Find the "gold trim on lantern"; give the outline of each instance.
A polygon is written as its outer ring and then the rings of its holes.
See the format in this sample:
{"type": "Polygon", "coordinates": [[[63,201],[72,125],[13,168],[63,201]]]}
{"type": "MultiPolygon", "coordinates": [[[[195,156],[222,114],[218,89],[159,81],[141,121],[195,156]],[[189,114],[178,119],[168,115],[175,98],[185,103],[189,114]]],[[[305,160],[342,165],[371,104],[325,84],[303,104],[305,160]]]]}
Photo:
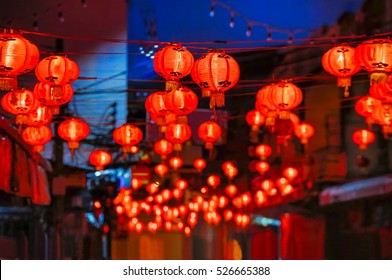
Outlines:
{"type": "Polygon", "coordinates": [[[188,123],[188,119],[187,115],[181,115],[177,116],[177,122],[181,124],[182,123],[186,123],[184,124],[188,123]]]}
{"type": "Polygon", "coordinates": [[[165,91],[168,92],[179,89],[180,88],[180,84],[179,81],[171,80],[169,81],[167,81],[165,85],[165,91]]]}
{"type": "Polygon", "coordinates": [[[173,150],[176,151],[180,152],[182,149],[182,145],[178,143],[174,143],[176,144],[173,144],[173,150]]]}
{"type": "Polygon", "coordinates": [[[72,141],[68,142],[68,148],[71,149],[75,149],[79,148],[79,142],[75,141],[72,141]]]}
{"type": "Polygon", "coordinates": [[[11,75],[9,76],[4,76],[0,77],[0,90],[5,91],[9,91],[17,89],[17,86],[18,84],[16,76],[11,76],[11,75]]]}
{"type": "Polygon", "coordinates": [[[48,106],[49,112],[53,115],[59,115],[60,113],[60,107],[55,105],[53,106],[48,106]]]}
{"type": "Polygon", "coordinates": [[[219,92],[212,92],[210,98],[210,107],[211,109],[215,107],[223,107],[225,105],[225,101],[224,94],[225,93],[217,91],[219,92]]]}
{"type": "Polygon", "coordinates": [[[214,145],[212,142],[206,142],[205,145],[205,149],[210,150],[212,150],[214,145]]]}
{"type": "Polygon", "coordinates": [[[384,72],[375,72],[370,74],[370,84],[371,86],[378,83],[385,82],[385,83],[388,82],[388,75],[384,72]]]}

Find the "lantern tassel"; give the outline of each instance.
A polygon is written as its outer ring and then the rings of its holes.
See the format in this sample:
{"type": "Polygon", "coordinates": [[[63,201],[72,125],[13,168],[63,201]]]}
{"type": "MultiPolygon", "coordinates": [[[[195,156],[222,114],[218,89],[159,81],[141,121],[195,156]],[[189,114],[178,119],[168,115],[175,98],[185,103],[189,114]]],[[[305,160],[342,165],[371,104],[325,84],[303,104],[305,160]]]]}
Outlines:
{"type": "Polygon", "coordinates": [[[349,97],[349,90],[348,86],[345,86],[344,95],[345,98],[349,97]]]}
{"type": "Polygon", "coordinates": [[[215,92],[211,94],[210,99],[210,108],[219,107],[223,107],[225,105],[224,94],[223,92],[215,92]]]}
{"type": "Polygon", "coordinates": [[[4,77],[0,77],[0,90],[5,91],[9,91],[17,89],[17,81],[16,77],[8,76],[2,76],[4,77]]]}

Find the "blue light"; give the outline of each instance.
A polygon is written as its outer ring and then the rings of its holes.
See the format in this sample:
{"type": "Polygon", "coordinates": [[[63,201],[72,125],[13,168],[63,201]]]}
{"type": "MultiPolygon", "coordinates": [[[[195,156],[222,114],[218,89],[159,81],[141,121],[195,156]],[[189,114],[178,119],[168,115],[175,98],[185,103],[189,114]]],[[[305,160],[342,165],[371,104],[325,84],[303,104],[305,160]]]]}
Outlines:
{"type": "Polygon", "coordinates": [[[96,175],[97,177],[101,175],[101,172],[100,171],[96,171],[95,173],[95,177],[96,175]]]}
{"type": "Polygon", "coordinates": [[[274,226],[279,227],[281,224],[280,220],[268,218],[265,217],[260,215],[254,215],[252,220],[252,224],[260,225],[265,227],[270,226],[274,226]]]}

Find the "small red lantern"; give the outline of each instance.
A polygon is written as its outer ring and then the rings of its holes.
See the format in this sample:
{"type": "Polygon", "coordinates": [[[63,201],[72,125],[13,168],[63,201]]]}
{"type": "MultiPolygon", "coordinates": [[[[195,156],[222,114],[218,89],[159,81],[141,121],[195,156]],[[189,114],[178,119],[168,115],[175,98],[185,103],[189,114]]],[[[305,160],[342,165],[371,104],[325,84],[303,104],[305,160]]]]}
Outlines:
{"type": "Polygon", "coordinates": [[[188,188],[188,182],[184,179],[177,179],[174,183],[175,188],[182,190],[184,190],[188,188]]]}
{"type": "Polygon", "coordinates": [[[181,151],[182,149],[182,143],[183,143],[191,138],[192,133],[191,129],[188,124],[183,123],[179,124],[180,123],[173,123],[168,125],[167,130],[165,135],[167,139],[173,143],[173,147],[174,151],[181,151]]]}
{"type": "Polygon", "coordinates": [[[173,168],[175,170],[182,167],[183,165],[183,159],[181,157],[177,156],[174,156],[169,159],[169,166],[173,168]]]}
{"type": "Polygon", "coordinates": [[[234,215],[234,221],[239,228],[242,229],[246,228],[249,225],[250,221],[250,216],[248,214],[244,214],[238,213],[234,215]]]}
{"type": "Polygon", "coordinates": [[[157,193],[159,190],[159,185],[155,183],[151,182],[147,184],[146,187],[147,192],[151,195],[157,193]]]}
{"type": "Polygon", "coordinates": [[[223,212],[223,216],[225,221],[229,221],[232,220],[234,215],[232,210],[228,209],[227,209],[223,212]]]}
{"type": "Polygon", "coordinates": [[[68,141],[68,146],[71,150],[71,155],[75,154],[74,153],[74,149],[79,148],[79,141],[80,141],[86,138],[90,132],[90,129],[88,124],[84,121],[80,119],[76,118],[72,118],[67,120],[66,120],[61,123],[60,124],[58,128],[58,133],[60,137],[64,140],[68,141]]]}
{"type": "Polygon", "coordinates": [[[259,90],[256,96],[256,109],[262,113],[263,111],[264,113],[266,108],[267,110],[268,111],[274,111],[276,110],[276,106],[271,102],[271,91],[274,85],[275,84],[271,84],[263,87],[259,90]]]}
{"type": "Polygon", "coordinates": [[[286,81],[281,82],[272,86],[270,94],[271,102],[279,111],[279,118],[284,119],[289,119],[289,113],[288,111],[298,106],[302,101],[302,91],[296,86],[290,82],[286,81]]]}
{"type": "Polygon", "coordinates": [[[356,58],[359,62],[360,66],[370,73],[370,84],[372,85],[381,82],[387,82],[387,76],[392,70],[392,41],[388,39],[372,39],[363,42],[357,46],[355,53],[356,58]]]}
{"type": "Polygon", "coordinates": [[[15,90],[7,93],[2,97],[1,104],[3,109],[9,113],[16,115],[16,124],[20,125],[24,123],[25,115],[26,115],[39,106],[39,102],[35,99],[31,91],[24,89],[19,90],[15,90]]]}
{"type": "Polygon", "coordinates": [[[191,90],[185,87],[178,88],[180,89],[170,91],[166,94],[165,103],[166,108],[171,112],[177,115],[177,119],[179,123],[187,123],[187,115],[195,111],[198,105],[198,98],[196,94],[191,90]]]}
{"type": "Polygon", "coordinates": [[[194,168],[198,170],[199,172],[203,172],[202,171],[206,166],[206,161],[202,158],[196,158],[193,162],[193,164],[194,168]]]}
{"type": "Polygon", "coordinates": [[[224,106],[224,93],[235,86],[239,79],[240,71],[238,64],[233,58],[222,51],[210,50],[209,52],[195,61],[191,74],[193,80],[202,90],[202,97],[210,97],[210,108],[219,107],[224,106]]]}
{"type": "Polygon", "coordinates": [[[260,113],[259,111],[255,110],[250,110],[246,115],[246,120],[249,126],[250,124],[251,128],[251,131],[259,132],[259,127],[265,123],[265,116],[260,113]]]}
{"type": "Polygon", "coordinates": [[[37,127],[42,126],[50,122],[52,118],[52,114],[50,113],[48,108],[45,106],[40,106],[37,108],[32,110],[26,117],[25,122],[24,120],[25,125],[37,127]]]}
{"type": "Polygon", "coordinates": [[[169,141],[166,139],[161,139],[157,141],[156,141],[154,145],[154,150],[157,154],[161,156],[162,160],[163,159],[167,158],[165,157],[172,153],[173,149],[173,144],[169,141]]]}
{"type": "Polygon", "coordinates": [[[257,206],[259,207],[263,205],[264,203],[265,205],[266,200],[267,200],[265,195],[263,191],[259,190],[257,191],[256,192],[254,196],[254,200],[257,206]]]}
{"type": "Polygon", "coordinates": [[[266,192],[268,192],[275,187],[275,183],[274,181],[270,179],[265,179],[267,180],[263,180],[260,184],[261,189],[266,192]]]}
{"type": "Polygon", "coordinates": [[[300,139],[302,144],[306,144],[308,143],[308,139],[312,137],[314,135],[315,131],[313,127],[313,126],[308,123],[304,122],[301,122],[296,128],[294,132],[296,136],[300,139]]]}
{"type": "Polygon", "coordinates": [[[156,123],[159,127],[160,126],[166,125],[166,121],[165,118],[166,116],[169,112],[165,105],[166,93],[167,92],[162,92],[161,91],[153,93],[147,97],[145,101],[145,105],[146,111],[147,111],[153,115],[156,119],[156,123]]]}
{"type": "Polygon", "coordinates": [[[167,92],[178,88],[180,84],[178,80],[186,76],[191,72],[194,61],[193,55],[187,50],[182,47],[181,44],[171,44],[173,45],[167,46],[160,50],[155,54],[153,62],[154,64],[154,71],[161,76],[166,79],[166,90],[167,92]]]}
{"type": "Polygon", "coordinates": [[[44,145],[49,142],[52,138],[52,132],[50,128],[45,126],[40,126],[42,127],[28,127],[23,131],[22,136],[24,140],[24,141],[28,143],[34,147],[33,150],[36,152],[40,152],[44,151],[44,145]]]}
{"type": "Polygon", "coordinates": [[[111,154],[103,150],[96,150],[90,153],[89,160],[90,164],[96,167],[96,170],[102,170],[104,169],[106,165],[110,164],[112,160],[112,158],[111,154]]]}
{"type": "Polygon", "coordinates": [[[221,128],[216,122],[212,121],[206,121],[201,124],[198,129],[198,135],[205,143],[205,148],[209,150],[213,149],[214,142],[216,142],[221,136],[222,132],[221,128]]]}
{"type": "Polygon", "coordinates": [[[358,129],[353,133],[352,138],[353,142],[359,145],[359,149],[362,150],[366,150],[368,145],[374,142],[375,140],[375,135],[372,131],[365,129],[358,129]]]}
{"type": "Polygon", "coordinates": [[[113,133],[113,138],[115,142],[123,147],[123,150],[124,154],[129,153],[127,152],[132,152],[133,148],[133,146],[137,145],[141,141],[143,137],[143,133],[139,127],[129,124],[125,124],[115,129],[113,133]]]}
{"type": "Polygon", "coordinates": [[[268,162],[262,161],[257,161],[255,165],[255,168],[257,172],[261,175],[265,174],[270,168],[270,166],[268,162]]]}
{"type": "Polygon", "coordinates": [[[337,76],[337,86],[345,88],[344,94],[345,98],[349,96],[348,87],[351,86],[351,76],[358,72],[360,70],[360,66],[358,62],[355,57],[355,49],[345,44],[341,44],[343,45],[336,46],[332,48],[325,53],[322,58],[322,64],[325,70],[326,71],[335,76],[337,76]]]}
{"type": "Polygon", "coordinates": [[[159,164],[154,167],[154,172],[159,175],[163,177],[164,176],[168,173],[169,169],[167,165],[165,164],[159,164]]]}
{"type": "Polygon", "coordinates": [[[259,156],[261,160],[264,160],[272,154],[272,148],[267,144],[260,144],[255,148],[255,152],[257,156],[259,156]]]}
{"type": "Polygon", "coordinates": [[[46,106],[50,109],[51,113],[56,115],[60,113],[59,106],[68,103],[72,99],[74,92],[71,85],[67,84],[58,86],[62,90],[54,90],[49,84],[45,83],[37,83],[34,88],[34,95],[37,100],[42,104],[46,106]]]}
{"type": "Polygon", "coordinates": [[[355,106],[355,110],[359,115],[364,117],[366,118],[366,122],[370,125],[373,121],[372,119],[372,115],[376,108],[381,106],[381,102],[378,100],[372,97],[368,96],[364,96],[362,97],[356,101],[355,106]]]}
{"type": "Polygon", "coordinates": [[[294,180],[296,177],[297,179],[297,177],[299,173],[297,169],[293,167],[286,167],[283,171],[283,176],[289,180],[290,181],[294,180]]]}
{"type": "Polygon", "coordinates": [[[369,95],[374,98],[380,100],[384,102],[392,103],[392,85],[391,83],[383,82],[381,83],[377,83],[371,86],[369,90],[369,95]]]}
{"type": "Polygon", "coordinates": [[[175,188],[177,189],[173,189],[172,192],[173,197],[178,200],[182,198],[184,194],[184,193],[181,189],[175,188]]]}
{"type": "Polygon", "coordinates": [[[232,197],[236,195],[238,191],[238,189],[235,185],[231,184],[229,186],[228,184],[225,188],[225,193],[230,197],[232,197]]]}
{"type": "Polygon", "coordinates": [[[207,183],[210,187],[214,189],[218,187],[220,185],[221,181],[220,177],[217,175],[214,174],[207,177],[207,183]]]}

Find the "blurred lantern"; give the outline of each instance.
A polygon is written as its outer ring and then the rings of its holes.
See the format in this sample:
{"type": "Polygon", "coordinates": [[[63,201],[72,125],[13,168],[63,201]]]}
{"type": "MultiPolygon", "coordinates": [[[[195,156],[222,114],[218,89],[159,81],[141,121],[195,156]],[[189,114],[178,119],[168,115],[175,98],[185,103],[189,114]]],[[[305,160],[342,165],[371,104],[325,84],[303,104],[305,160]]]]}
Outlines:
{"type": "Polygon", "coordinates": [[[184,190],[188,188],[188,182],[184,179],[177,179],[174,183],[175,188],[177,188],[181,190],[184,190]]]}
{"type": "Polygon", "coordinates": [[[187,50],[182,47],[181,44],[173,44],[168,46],[167,46],[160,50],[155,54],[153,62],[154,64],[154,71],[161,76],[166,79],[166,86],[165,91],[170,91],[179,88],[180,84],[179,79],[180,79],[186,76],[191,72],[194,61],[193,55],[187,50]]]}
{"type": "Polygon", "coordinates": [[[9,113],[16,115],[16,124],[20,125],[24,123],[26,115],[39,106],[39,102],[35,99],[32,92],[28,90],[24,89],[17,90],[11,91],[5,94],[1,101],[2,108],[9,113]]]}
{"type": "Polygon", "coordinates": [[[238,169],[233,162],[229,161],[225,161],[222,165],[222,169],[225,175],[226,176],[231,180],[236,176],[238,175],[238,169]]]}
{"type": "Polygon", "coordinates": [[[235,185],[231,184],[229,186],[228,184],[225,188],[225,193],[230,197],[232,197],[236,195],[238,191],[237,187],[235,185]]]}
{"type": "Polygon", "coordinates": [[[285,144],[286,146],[287,139],[291,138],[294,126],[293,122],[288,118],[289,119],[284,119],[276,118],[273,126],[267,126],[268,131],[272,134],[276,135],[277,137],[277,142],[280,146],[280,144],[285,144]]]}
{"type": "Polygon", "coordinates": [[[375,135],[372,131],[365,129],[358,129],[353,133],[352,138],[353,142],[359,145],[359,149],[362,150],[366,150],[368,145],[374,142],[375,140],[375,135]]]}
{"type": "Polygon", "coordinates": [[[198,134],[199,138],[205,142],[205,148],[210,151],[210,155],[211,157],[211,152],[213,148],[214,142],[216,142],[221,136],[222,132],[221,128],[216,122],[212,121],[206,121],[201,124],[198,129],[198,134]]]}
{"type": "Polygon", "coordinates": [[[206,166],[206,161],[202,158],[196,158],[193,162],[193,164],[194,168],[200,172],[202,172],[202,171],[206,166]]]}
{"type": "Polygon", "coordinates": [[[59,106],[68,103],[72,99],[74,92],[71,85],[67,84],[59,86],[61,89],[61,91],[57,90],[57,91],[52,88],[49,84],[45,83],[37,83],[34,88],[34,95],[37,100],[42,104],[46,106],[50,109],[51,113],[56,115],[60,113],[59,106]]]}
{"type": "Polygon", "coordinates": [[[268,162],[262,161],[257,161],[255,165],[255,168],[257,172],[261,175],[265,174],[270,168],[270,164],[269,166],[268,162]]]}
{"type": "Polygon", "coordinates": [[[368,96],[364,96],[362,97],[356,101],[355,106],[355,110],[359,115],[364,117],[366,118],[366,122],[370,125],[373,121],[372,119],[372,115],[374,111],[377,107],[381,106],[381,102],[378,100],[372,97],[368,96]]]}
{"type": "Polygon", "coordinates": [[[161,139],[157,141],[156,141],[154,145],[154,150],[157,154],[161,156],[162,160],[163,159],[167,158],[165,157],[172,153],[173,149],[173,144],[169,141],[166,139],[161,139]]]}
{"type": "Polygon", "coordinates": [[[44,151],[44,145],[49,142],[52,138],[52,132],[50,128],[45,126],[40,126],[42,127],[28,127],[24,130],[22,134],[23,140],[33,146],[34,153],[35,152],[40,152],[44,151]]]}
{"type": "Polygon", "coordinates": [[[291,112],[290,113],[289,119],[291,120],[291,121],[295,129],[300,123],[300,120],[298,116],[295,114],[291,112]]]}
{"type": "Polygon", "coordinates": [[[220,177],[217,175],[214,174],[207,177],[207,183],[210,187],[214,189],[218,187],[220,185],[221,181],[220,177]]]}
{"type": "Polygon", "coordinates": [[[178,200],[182,198],[184,194],[184,193],[181,189],[175,188],[177,189],[173,189],[172,192],[172,196],[176,199],[178,200]]]}
{"type": "Polygon", "coordinates": [[[243,229],[247,227],[249,225],[250,221],[250,216],[248,214],[244,214],[238,213],[234,215],[234,221],[238,228],[243,229]]]}
{"type": "Polygon", "coordinates": [[[260,157],[261,160],[264,160],[272,154],[272,148],[267,144],[260,144],[255,148],[255,152],[258,157],[260,157]]]}
{"type": "Polygon", "coordinates": [[[39,49],[32,43],[19,34],[16,30],[9,29],[5,29],[0,30],[0,90],[2,91],[17,90],[17,76],[20,74],[29,72],[35,67],[39,59],[39,49]]]}
{"type": "Polygon", "coordinates": [[[89,158],[89,160],[90,164],[96,167],[96,170],[103,170],[105,166],[111,163],[112,159],[112,158],[111,154],[103,150],[96,150],[92,152],[91,151],[89,158]]]}
{"type": "Polygon", "coordinates": [[[259,90],[256,96],[256,109],[261,113],[263,113],[265,110],[262,106],[266,107],[268,111],[272,111],[276,110],[276,106],[271,102],[271,91],[274,85],[275,84],[271,84],[263,87],[259,90]]]}
{"type": "Polygon", "coordinates": [[[147,184],[146,187],[147,192],[151,195],[157,193],[159,190],[159,185],[157,183],[151,182],[147,184]]]}
{"type": "Polygon", "coordinates": [[[184,233],[188,238],[191,234],[191,230],[190,227],[186,226],[184,229],[184,233]]]}
{"type": "Polygon", "coordinates": [[[200,188],[200,192],[203,194],[207,194],[208,192],[208,187],[204,186],[200,188]]]}
{"type": "Polygon", "coordinates": [[[165,164],[159,164],[154,167],[154,172],[159,175],[163,177],[164,176],[168,173],[169,169],[167,165],[165,164]]]}
{"type": "Polygon", "coordinates": [[[232,220],[234,215],[232,210],[228,209],[225,209],[223,213],[223,216],[225,221],[229,221],[232,220]]]}
{"type": "Polygon", "coordinates": [[[184,123],[181,124],[177,123],[173,123],[168,125],[166,133],[166,138],[174,144],[173,147],[174,151],[181,151],[182,149],[182,145],[185,141],[189,140],[192,134],[191,128],[186,124],[184,123]]]}
{"type": "Polygon", "coordinates": [[[183,159],[181,157],[177,156],[174,156],[170,158],[168,164],[169,162],[169,166],[175,170],[182,167],[183,165],[183,159]]]}
{"type": "Polygon", "coordinates": [[[373,98],[380,100],[384,102],[392,103],[392,85],[391,83],[383,82],[381,83],[377,83],[371,86],[369,90],[369,95],[373,98]]]}
{"type": "Polygon", "coordinates": [[[218,200],[218,207],[220,208],[224,208],[228,205],[229,201],[227,197],[225,196],[220,196],[218,200]]]}
{"type": "Polygon", "coordinates": [[[293,167],[286,167],[283,171],[283,173],[282,171],[284,177],[288,179],[290,181],[294,180],[296,177],[297,179],[297,177],[299,173],[297,169],[293,167]]]}
{"type": "Polygon", "coordinates": [[[267,196],[273,196],[277,195],[278,192],[276,188],[272,188],[267,194],[269,195],[267,196]]]}
{"type": "Polygon", "coordinates": [[[191,90],[185,87],[178,88],[180,89],[170,91],[166,94],[165,103],[166,109],[178,116],[177,119],[179,123],[187,123],[187,115],[195,111],[198,105],[198,98],[196,94],[191,90]]]}
{"type": "Polygon", "coordinates": [[[131,187],[135,190],[139,189],[142,185],[142,181],[140,179],[136,178],[132,178],[131,181],[131,187]]]}
{"type": "Polygon", "coordinates": [[[281,192],[282,196],[285,196],[290,194],[294,191],[294,187],[293,189],[292,185],[288,184],[286,185],[280,189],[280,194],[281,192]]]}
{"type": "Polygon", "coordinates": [[[143,134],[140,128],[131,124],[125,124],[113,130],[113,138],[116,143],[122,146],[122,149],[124,153],[124,155],[129,152],[132,152],[133,148],[133,146],[137,145],[142,140],[143,136],[143,134]]]}
{"type": "Polygon", "coordinates": [[[48,108],[45,106],[40,106],[37,108],[32,110],[27,116],[24,122],[25,125],[30,126],[39,127],[37,126],[42,126],[50,122],[52,118],[52,114],[50,113],[48,108]]]}
{"type": "Polygon", "coordinates": [[[74,153],[74,149],[79,148],[79,141],[80,141],[86,138],[90,132],[90,129],[88,124],[84,121],[80,119],[76,118],[71,118],[60,123],[59,127],[58,128],[58,133],[61,138],[66,141],[68,141],[68,146],[71,150],[71,155],[75,154],[74,153]]]}
{"type": "Polygon", "coordinates": [[[191,74],[193,80],[202,90],[202,97],[210,97],[210,108],[221,107],[225,105],[224,93],[235,86],[239,79],[240,71],[238,64],[233,58],[222,51],[211,50],[206,54],[202,55],[199,59],[195,61],[191,74]]]}
{"type": "Polygon", "coordinates": [[[382,126],[382,132],[384,136],[385,139],[387,139],[390,133],[391,135],[392,131],[392,104],[385,103],[381,103],[380,106],[375,107],[372,113],[372,120],[376,123],[382,126]]]}
{"type": "Polygon", "coordinates": [[[387,82],[387,76],[392,70],[392,41],[388,39],[372,39],[363,42],[357,46],[355,53],[356,58],[359,62],[360,66],[370,73],[370,84],[373,85],[380,82],[387,82]]]}
{"type": "Polygon", "coordinates": [[[167,231],[171,231],[172,229],[172,222],[170,221],[165,221],[164,226],[165,230],[167,231]]]}
{"type": "Polygon", "coordinates": [[[255,192],[254,198],[255,204],[259,207],[263,205],[266,201],[266,197],[263,191],[259,190],[255,192]]]}
{"type": "Polygon", "coordinates": [[[137,222],[137,224],[135,226],[135,230],[137,233],[141,233],[144,229],[144,224],[141,222],[137,222]]]}
{"type": "Polygon", "coordinates": [[[350,96],[349,95],[348,87],[351,86],[351,76],[355,74],[360,70],[360,66],[355,56],[355,48],[351,47],[346,44],[341,44],[343,45],[336,46],[332,48],[325,53],[322,58],[322,64],[325,70],[326,71],[335,76],[337,76],[337,87],[345,87],[344,96],[346,97],[350,96]]]}
{"type": "Polygon", "coordinates": [[[166,125],[166,121],[165,117],[169,112],[165,105],[166,93],[164,92],[159,91],[151,94],[146,98],[145,103],[145,109],[150,113],[155,116],[155,121],[158,126],[161,126],[166,125]]]}
{"type": "Polygon", "coordinates": [[[168,189],[163,189],[161,193],[164,200],[164,201],[168,201],[170,200],[172,196],[172,192],[168,189]]]}
{"type": "Polygon", "coordinates": [[[268,193],[269,191],[275,187],[275,185],[274,181],[270,179],[265,179],[267,180],[263,180],[260,184],[261,189],[266,192],[268,193]]]}
{"type": "Polygon", "coordinates": [[[279,119],[288,119],[290,115],[288,111],[298,106],[302,101],[302,91],[296,86],[290,82],[286,81],[283,81],[279,83],[272,85],[271,91],[270,93],[271,103],[276,107],[279,112],[279,119]]]}
{"type": "Polygon", "coordinates": [[[302,144],[306,144],[308,143],[308,139],[313,136],[315,131],[313,126],[308,123],[304,122],[301,122],[297,127],[294,132],[297,138],[298,137],[300,139],[302,144]]]}
{"type": "Polygon", "coordinates": [[[246,207],[247,206],[252,202],[251,192],[250,194],[250,192],[246,192],[241,195],[242,205],[246,207]]]}
{"type": "Polygon", "coordinates": [[[257,135],[259,131],[259,127],[265,123],[265,116],[260,113],[259,111],[255,110],[250,110],[246,115],[246,120],[249,126],[250,125],[251,126],[250,139],[250,140],[252,143],[256,143],[258,142],[258,138],[257,135]]]}

